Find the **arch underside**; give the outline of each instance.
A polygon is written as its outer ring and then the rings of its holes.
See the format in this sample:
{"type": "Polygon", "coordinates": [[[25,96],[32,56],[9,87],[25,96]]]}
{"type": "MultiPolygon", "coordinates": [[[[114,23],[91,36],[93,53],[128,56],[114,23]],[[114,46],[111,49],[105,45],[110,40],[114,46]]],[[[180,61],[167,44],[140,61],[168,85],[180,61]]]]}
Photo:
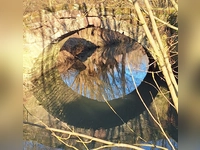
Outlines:
{"type": "MultiPolygon", "coordinates": [[[[83,96],[70,88],[64,82],[61,77],[61,72],[67,72],[70,67],[75,66],[77,62],[73,60],[78,58],[80,62],[76,65],[79,66],[78,70],[85,76],[90,76],[87,69],[83,68],[88,72],[84,74],[82,70],[80,71],[80,64],[90,65],[85,63],[88,59],[92,59],[98,60],[102,59],[104,54],[106,57],[105,63],[110,58],[117,58],[119,55],[127,59],[129,55],[129,65],[138,65],[141,61],[143,54],[145,57],[146,64],[149,69],[144,71],[152,71],[148,65],[152,63],[152,59],[150,63],[144,49],[139,43],[134,40],[119,33],[107,30],[92,28],[86,28],[88,29],[81,30],[67,37],[60,41],[59,48],[54,44],[44,51],[45,53],[39,57],[35,64],[33,71],[41,70],[41,74],[38,78],[33,80],[34,87],[34,94],[37,99],[49,113],[63,121],[78,127],[89,128],[101,128],[99,127],[107,128],[122,124],[123,123],[110,107],[112,107],[125,122],[137,116],[145,110],[145,108],[141,101],[140,96],[144,99],[146,104],[149,105],[158,92],[153,81],[151,73],[148,73],[144,79],[138,87],[139,94],[134,90],[123,96],[109,101],[109,105],[104,101],[99,101],[83,96]],[[117,44],[118,49],[109,49],[106,51],[101,52],[89,49],[91,48],[102,47],[107,47],[117,44]],[[80,56],[81,52],[75,50],[72,52],[72,47],[77,45],[81,43],[83,54],[80,56]],[[73,58],[69,64],[72,63],[68,67],[64,66],[62,69],[62,61],[64,60],[66,66],[66,60],[70,61],[68,57],[73,58]],[[60,58],[59,53],[63,52],[64,50],[68,58],[60,58]],[[101,54],[96,58],[95,52],[101,54]]],[[[112,59],[109,65],[114,64],[112,59]]],[[[116,65],[120,63],[116,61],[116,65]]],[[[97,80],[94,77],[93,80],[97,80]]]]}

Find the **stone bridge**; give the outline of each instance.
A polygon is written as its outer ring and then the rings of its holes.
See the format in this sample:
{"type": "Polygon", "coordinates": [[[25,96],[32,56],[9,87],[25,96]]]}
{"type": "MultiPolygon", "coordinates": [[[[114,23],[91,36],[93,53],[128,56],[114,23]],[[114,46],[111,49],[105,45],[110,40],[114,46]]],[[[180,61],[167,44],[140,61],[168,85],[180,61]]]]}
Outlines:
{"type": "MultiPolygon", "coordinates": [[[[98,27],[118,32],[135,40],[145,47],[148,47],[148,43],[143,29],[140,22],[137,18],[137,16],[133,6],[122,8],[119,7],[115,8],[111,7],[107,7],[102,4],[96,5],[90,5],[83,3],[81,4],[64,4],[56,6],[53,8],[45,10],[42,10],[28,14],[23,17],[24,31],[23,37],[24,41],[24,56],[26,55],[29,57],[24,57],[24,67],[26,71],[31,69],[35,59],[39,57],[42,53],[43,57],[51,54],[44,54],[47,53],[58,53],[63,43],[59,42],[64,38],[75,32],[79,31],[90,26],[98,27]],[[56,46],[57,52],[50,48],[52,50],[46,50],[53,46],[56,46]]],[[[158,14],[161,14],[161,18],[166,22],[168,17],[165,12],[170,10],[158,9],[158,14]]],[[[146,20],[148,24],[149,19],[147,15],[146,20]]],[[[24,73],[24,78],[29,78],[27,77],[24,73]]]]}
{"type": "Polygon", "coordinates": [[[55,7],[53,12],[45,10],[43,10],[26,15],[23,19],[24,27],[24,54],[30,55],[25,61],[24,67],[26,66],[26,62],[29,62],[28,66],[29,67],[25,69],[26,71],[33,67],[29,66],[33,63],[36,58],[38,59],[39,55],[43,54],[43,56],[49,56],[50,54],[45,53],[55,53],[57,48],[57,54],[60,49],[64,43],[59,43],[62,39],[66,37],[75,32],[77,32],[89,26],[99,27],[105,29],[107,29],[121,33],[125,35],[134,39],[145,46],[147,46],[146,41],[145,34],[142,27],[141,27],[136,15],[134,9],[128,8],[122,9],[106,8],[102,5],[97,6],[93,5],[74,4],[68,5],[67,4],[55,7]],[[51,47],[51,50],[47,50],[48,48],[48,47],[56,46],[55,52],[51,47]]]}
{"type": "MultiPolygon", "coordinates": [[[[64,123],[57,120],[46,112],[38,103],[37,98],[32,93],[32,89],[34,89],[33,80],[36,79],[56,66],[57,57],[64,44],[71,35],[76,34],[79,38],[81,37],[96,44],[97,46],[101,46],[101,42],[94,42],[96,36],[92,37],[92,32],[98,29],[105,29],[108,31],[114,31],[112,36],[110,38],[124,40],[118,34],[129,37],[140,43],[137,46],[141,45],[148,48],[148,42],[140,21],[138,19],[134,7],[119,8],[107,7],[102,4],[96,5],[82,3],[80,4],[62,4],[48,9],[30,13],[23,17],[23,22],[24,32],[23,36],[24,42],[23,66],[24,94],[24,104],[29,111],[25,110],[24,121],[29,122],[37,122],[38,120],[34,118],[30,119],[28,111],[39,118],[48,125],[55,128],[64,129],[63,124],[64,123]]],[[[129,130],[130,125],[136,128],[142,124],[142,129],[144,129],[139,135],[149,132],[150,129],[146,129],[148,125],[144,119],[145,116],[148,116],[146,111],[128,124],[124,124],[113,129],[106,130],[107,134],[110,132],[114,132],[118,138],[124,137],[122,141],[126,141],[129,137],[128,134],[122,132],[121,130],[129,130]],[[122,137],[119,135],[122,133],[122,137]]],[[[37,129],[25,127],[25,139],[39,140],[43,143],[53,146],[57,145],[56,142],[49,137],[50,133],[42,130],[40,133],[36,133],[35,137],[31,137],[30,133],[33,131],[38,132],[37,129]],[[43,139],[41,132],[45,135],[47,139],[43,139]],[[51,145],[45,140],[51,140],[51,145]]],[[[167,116],[169,111],[168,109],[163,111],[161,106],[160,110],[163,114],[160,116],[165,125],[169,118],[167,116]]],[[[76,131],[85,133],[89,135],[94,135],[96,131],[78,129],[77,127],[76,131]]],[[[166,106],[158,99],[158,105],[166,106]]],[[[165,10],[160,10],[157,12],[163,15],[165,10]]],[[[164,15],[162,19],[166,21],[168,16],[164,15]]],[[[146,19],[148,23],[149,19],[147,15],[146,19]]],[[[135,136],[135,143],[138,136],[135,136]]],[[[150,139],[150,137],[148,136],[144,138],[150,139]]],[[[154,106],[150,109],[154,110],[154,106]]],[[[153,133],[157,131],[150,131],[153,133]]],[[[113,141],[118,140],[120,139],[115,139],[113,141]]],[[[97,132],[101,132],[98,129],[97,132]]],[[[164,31],[162,26],[162,30],[164,31]]]]}

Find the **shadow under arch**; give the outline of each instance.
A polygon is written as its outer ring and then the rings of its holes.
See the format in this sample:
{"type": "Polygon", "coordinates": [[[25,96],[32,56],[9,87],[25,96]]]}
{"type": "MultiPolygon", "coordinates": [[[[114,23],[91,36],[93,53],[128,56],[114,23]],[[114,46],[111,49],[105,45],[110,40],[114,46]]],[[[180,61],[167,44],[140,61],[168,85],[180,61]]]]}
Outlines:
{"type": "MultiPolygon", "coordinates": [[[[145,108],[138,94],[135,90],[121,98],[114,99],[111,101],[109,101],[110,106],[112,107],[123,120],[123,121],[119,118],[105,102],[99,102],[83,96],[75,92],[63,82],[59,72],[56,67],[55,67],[43,73],[39,78],[32,81],[35,87],[33,91],[35,97],[48,112],[62,121],[67,123],[76,127],[97,129],[100,128],[109,128],[114,127],[120,125],[137,116],[143,112],[145,108]]],[[[148,73],[142,82],[137,88],[141,96],[144,100],[147,106],[151,105],[152,100],[158,93],[154,82],[151,73],[148,73]]],[[[48,58],[47,60],[53,62],[56,54],[48,58]]],[[[152,66],[150,66],[148,71],[154,71],[152,66]]],[[[156,76],[156,80],[160,79],[156,76]]],[[[36,63],[40,62],[42,66],[41,60],[36,63]]],[[[148,63],[151,64],[152,60],[148,63]]]]}

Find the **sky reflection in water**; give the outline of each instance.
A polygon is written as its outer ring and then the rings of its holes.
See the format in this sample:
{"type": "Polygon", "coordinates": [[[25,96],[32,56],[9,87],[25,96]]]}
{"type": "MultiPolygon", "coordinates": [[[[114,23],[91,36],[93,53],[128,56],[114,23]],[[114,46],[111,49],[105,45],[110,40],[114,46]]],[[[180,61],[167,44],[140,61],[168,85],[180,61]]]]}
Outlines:
{"type": "MultiPolygon", "coordinates": [[[[113,70],[114,72],[107,71],[107,75],[109,83],[104,83],[110,85],[108,86],[103,85],[105,86],[99,87],[102,85],[97,85],[96,81],[94,81],[94,85],[100,86],[98,87],[104,90],[102,91],[105,91],[100,93],[105,97],[106,100],[110,100],[122,97],[130,93],[134,90],[135,90],[135,86],[138,87],[146,76],[148,68],[148,62],[146,61],[147,57],[146,55],[145,55],[141,57],[140,65],[139,63],[137,67],[137,68],[130,64],[127,56],[126,61],[124,78],[126,82],[123,82],[122,63],[120,62],[119,61],[118,68],[114,67],[113,70]]],[[[86,97],[91,98],[91,91],[83,84],[85,83],[78,83],[83,85],[81,90],[79,87],[77,92],[77,86],[75,82],[76,77],[80,73],[77,71],[69,71],[68,77],[62,74],[61,75],[61,76],[64,82],[73,90],[82,95],[86,97]],[[86,88],[86,94],[84,94],[84,88],[86,88]]],[[[104,75],[100,75],[100,80],[105,81],[104,77],[106,76],[104,75]]],[[[95,94],[96,98],[97,100],[97,94],[96,96],[95,94]]],[[[95,93],[95,89],[93,92],[95,93]]],[[[96,69],[96,67],[93,68],[96,69]]]]}

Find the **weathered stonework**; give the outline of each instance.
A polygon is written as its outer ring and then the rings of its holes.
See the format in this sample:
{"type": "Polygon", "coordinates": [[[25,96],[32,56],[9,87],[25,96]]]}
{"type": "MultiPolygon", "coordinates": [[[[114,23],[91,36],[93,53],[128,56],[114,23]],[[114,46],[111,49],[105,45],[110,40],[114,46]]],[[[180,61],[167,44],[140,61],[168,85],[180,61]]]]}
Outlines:
{"type": "MultiPolygon", "coordinates": [[[[83,9],[77,10],[70,7],[59,6],[54,9],[55,11],[51,12],[43,10],[29,14],[23,17],[24,29],[24,33],[23,37],[24,43],[23,67],[24,87],[24,104],[29,111],[50,127],[67,130],[67,124],[58,120],[49,114],[40,104],[36,97],[29,93],[33,88],[32,81],[56,66],[56,60],[60,50],[68,38],[68,36],[83,29],[93,25],[95,29],[100,28],[107,29],[118,32],[136,40],[139,43],[145,47],[148,47],[148,43],[143,29],[138,20],[134,9],[130,8],[106,8],[102,5],[97,6],[91,5],[87,5],[87,9],[90,10],[86,17],[83,9]]],[[[136,143],[139,135],[147,140],[151,138],[149,133],[154,134],[158,134],[154,130],[149,128],[149,126],[156,126],[150,118],[147,112],[145,110],[144,112],[136,117],[136,118],[115,127],[106,129],[97,129],[99,130],[89,129],[75,128],[76,132],[98,137],[115,142],[121,142],[132,141],[132,144],[136,143]],[[131,133],[129,128],[133,129],[136,133],[131,133]],[[149,120],[145,120],[146,116],[149,120]]],[[[25,126],[24,139],[30,139],[35,140],[53,147],[56,146],[61,145],[55,138],[51,138],[51,133],[43,129],[34,128],[31,126],[27,127],[25,126]]],[[[38,119],[34,118],[25,110],[24,121],[29,122],[38,123],[38,119]]],[[[67,88],[62,88],[64,85],[59,79],[58,83],[62,89],[55,89],[53,93],[45,93],[48,95],[52,94],[56,96],[57,92],[60,90],[67,90],[68,94],[72,91],[67,88]]],[[[66,95],[64,94],[59,97],[64,100],[60,102],[54,100],[53,103],[49,103],[49,105],[60,105],[64,104],[66,95]]],[[[163,122],[166,128],[168,128],[166,114],[168,110],[165,109],[164,116],[160,116],[161,121],[163,122]]],[[[72,139],[67,141],[68,143],[83,149],[83,145],[79,146],[80,145],[76,140],[72,139]]],[[[168,109],[168,102],[162,100],[163,104],[160,99],[156,99],[155,103],[165,105],[168,109]]],[[[87,33],[80,32],[80,35],[89,40],[92,37],[87,37],[87,33]]],[[[88,147],[94,148],[98,144],[94,145],[88,143],[88,147]]],[[[46,84],[54,89],[54,85],[50,85],[51,83],[46,84]]],[[[81,97],[76,95],[75,100],[81,97]]],[[[155,108],[152,104],[151,109],[155,110],[155,108]]],[[[44,99],[48,98],[43,95],[44,99]]],[[[54,75],[59,77],[59,74],[54,75]]],[[[51,81],[51,74],[49,79],[51,81]]],[[[38,91],[39,95],[41,91],[38,91]]]]}
{"type": "MultiPolygon", "coordinates": [[[[108,13],[110,9],[106,9],[107,12],[105,17],[105,8],[100,10],[94,7],[92,7],[87,17],[80,11],[76,10],[76,15],[72,14],[75,12],[68,10],[59,10],[55,12],[48,12],[44,10],[30,14],[25,16],[23,21],[24,25],[24,53],[26,54],[33,53],[29,57],[33,62],[40,54],[44,53],[44,50],[52,43],[58,42],[60,37],[74,31],[82,29],[88,27],[88,25],[92,25],[111,30],[121,33],[134,39],[145,46],[146,46],[146,42],[145,35],[141,26],[138,26],[138,22],[135,14],[128,14],[125,10],[123,15],[117,15],[117,11],[119,13],[119,9],[116,9],[116,15],[112,13],[108,13]],[[127,16],[123,20],[123,16],[127,16]],[[98,15],[101,14],[101,16],[98,15]]],[[[25,69],[30,69],[29,67],[25,69]]]]}

